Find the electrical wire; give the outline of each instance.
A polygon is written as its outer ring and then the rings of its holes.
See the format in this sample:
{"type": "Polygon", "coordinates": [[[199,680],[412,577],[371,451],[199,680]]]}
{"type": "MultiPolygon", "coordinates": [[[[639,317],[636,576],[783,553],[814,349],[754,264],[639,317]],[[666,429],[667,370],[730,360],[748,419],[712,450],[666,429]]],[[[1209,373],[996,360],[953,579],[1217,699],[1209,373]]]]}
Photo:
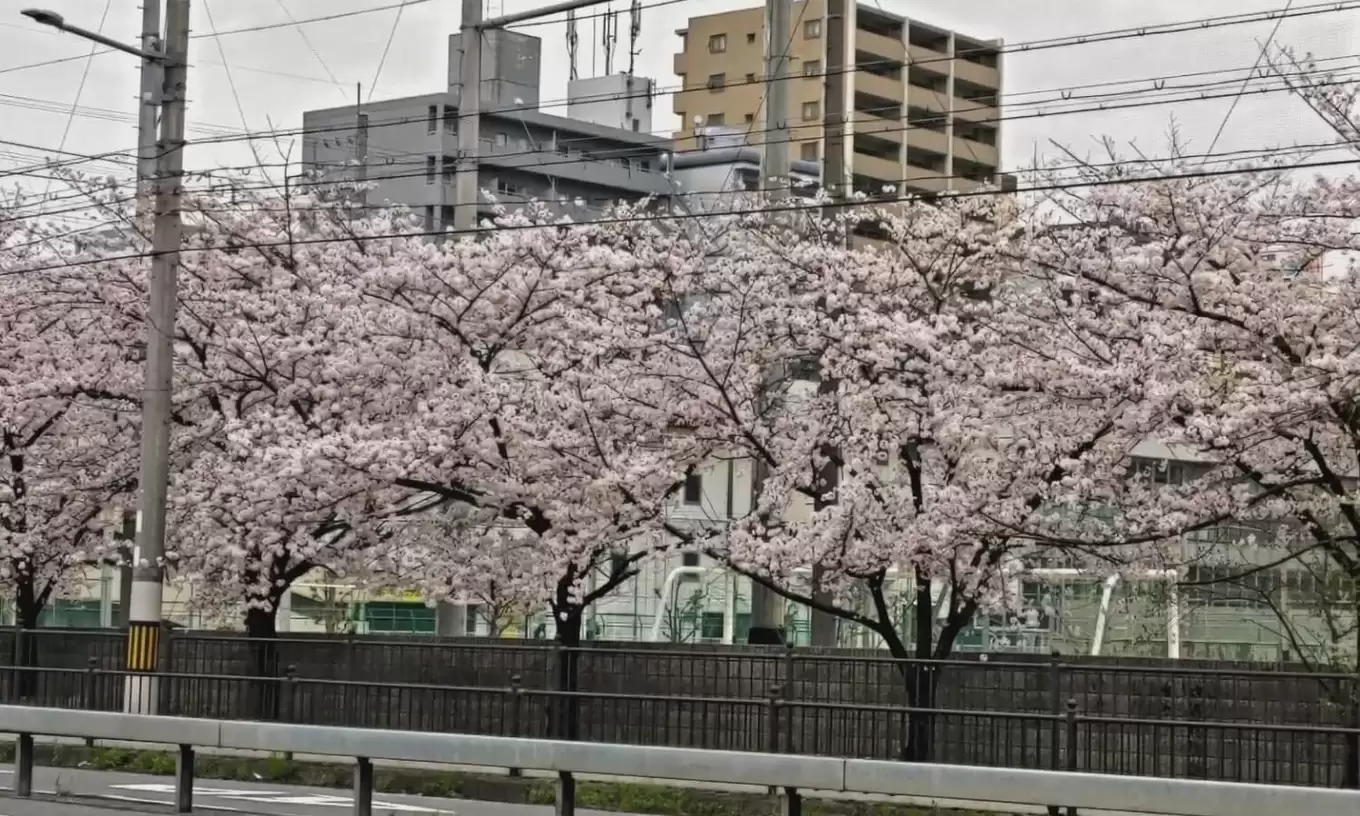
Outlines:
{"type": "MultiPolygon", "coordinates": [[[[372,81],[370,85],[367,101],[371,103],[396,34],[400,24],[405,5],[397,7],[396,13],[372,81]]],[[[478,30],[474,34],[480,38],[482,32],[478,30]]]]}
{"type": "MultiPolygon", "coordinates": [[[[1161,98],[1117,104],[1107,103],[1084,107],[1074,107],[1064,110],[1038,110],[1031,114],[1012,113],[988,118],[973,118],[975,125],[1092,112],[1106,112],[1141,107],[1213,100],[1238,93],[1234,90],[1231,94],[1211,94],[1202,92],[1175,98],[1161,98]]],[[[0,173],[0,179],[14,175],[24,175],[32,171],[79,164],[85,161],[109,161],[124,154],[116,152],[92,156],[67,152],[76,158],[59,162],[49,161],[0,173]]],[[[1236,80],[1227,78],[1215,83],[1201,83],[1191,86],[1168,87],[1165,82],[1177,75],[1121,82],[1150,82],[1153,87],[1142,91],[1127,90],[1123,95],[1172,93],[1227,84],[1236,84],[1236,80]]],[[[1067,105],[1092,99],[1111,99],[1116,94],[1098,94],[1093,97],[1076,96],[1072,93],[1074,89],[1048,89],[1044,92],[1057,92],[1059,98],[1034,100],[1007,106],[1011,111],[1018,106],[1067,105]]],[[[645,145],[635,148],[622,148],[598,154],[600,158],[613,159],[638,157],[645,159],[656,154],[657,145],[645,145]]],[[[931,121],[944,122],[948,114],[942,114],[934,120],[922,119],[898,128],[880,130],[881,133],[904,132],[920,128],[930,129],[931,121]]],[[[401,117],[385,122],[370,123],[370,127],[391,126],[417,121],[426,122],[426,116],[414,117],[401,117]]],[[[339,131],[352,132],[354,126],[348,125],[307,129],[311,134],[339,131]]],[[[1288,77],[1280,77],[1285,80],[1284,85],[1258,89],[1249,93],[1263,93],[1292,90],[1288,77]]],[[[542,153],[537,150],[498,153],[497,157],[503,159],[542,153]]],[[[589,140],[587,136],[579,139],[559,139],[558,148],[589,140]]],[[[703,153],[703,149],[685,149],[671,152],[676,156],[703,153]]],[[[1327,70],[1319,67],[1299,72],[1299,76],[1307,76],[1327,70]]],[[[40,151],[39,147],[0,140],[0,144],[5,143],[40,151]]],[[[548,163],[575,163],[578,158],[548,163]]],[[[1107,83],[1094,83],[1092,87],[1108,87],[1107,83]]],[[[1223,73],[1240,69],[1221,69],[1216,73],[1223,73]]],[[[1333,82],[1345,79],[1345,75],[1339,74],[1333,82]]],[[[747,146],[759,146],[767,142],[754,142],[747,146]]],[[[1016,95],[1028,95],[1037,92],[1017,92],[1016,95]]],[[[424,164],[423,155],[416,163],[424,164]]],[[[282,163],[264,166],[287,166],[282,163]]],[[[403,158],[412,154],[395,154],[403,158]]],[[[370,151],[381,156],[382,151],[370,151]]],[[[1201,75],[1209,72],[1194,72],[1201,75]]]]}
{"type": "Polygon", "coordinates": [[[283,0],[276,0],[276,4],[294,26],[305,44],[327,75],[330,80],[347,100],[349,98],[343,87],[310,39],[302,23],[295,18],[283,0]]]}
{"type": "MultiPolygon", "coordinates": [[[[406,166],[413,166],[421,168],[411,172],[375,176],[370,174],[365,180],[371,182],[388,181],[423,177],[429,178],[425,156],[419,159],[399,163],[406,166]]],[[[1186,99],[1168,100],[1156,100],[1131,104],[1122,107],[1142,107],[1152,104],[1164,104],[1188,101],[1203,101],[1207,99],[1222,98],[1238,93],[1237,91],[1230,91],[1216,97],[1201,95],[1186,99]]],[[[243,191],[248,190],[275,189],[280,185],[265,179],[261,184],[239,186],[235,188],[243,191]]],[[[538,169],[556,164],[579,163],[580,159],[568,158],[550,162],[546,161],[535,162],[532,169],[538,169]]],[[[920,177],[921,181],[938,181],[944,179],[955,178],[973,180],[964,175],[947,176],[943,174],[933,173],[927,177],[920,177]]],[[[538,151],[527,151],[518,153],[498,154],[499,159],[516,155],[523,156],[532,155],[538,151]]],[[[1285,88],[1263,89],[1257,92],[1289,90],[1285,88]]],[[[1109,110],[1111,106],[1101,106],[1098,110],[1109,110]]],[[[905,182],[905,186],[911,186],[911,179],[905,182]]],[[[234,169],[249,170],[249,166],[234,169]]],[[[616,200],[620,196],[612,196],[609,200],[616,200]]],[[[81,194],[77,194],[71,198],[79,198],[81,194]]],[[[703,152],[702,149],[690,152],[703,152]]],[[[678,155],[685,151],[677,151],[678,155]]],[[[1047,117],[1054,114],[1046,113],[1047,117]]],[[[616,154],[613,158],[619,158],[616,154]]]]}
{"type": "MultiPolygon", "coordinates": [[[[1360,10],[1360,0],[1346,0],[1342,2],[1323,3],[1294,8],[1286,12],[1281,10],[1232,15],[1220,15],[1149,27],[1102,30],[1084,34],[1014,43],[998,48],[987,49],[990,53],[1009,54],[1102,43],[1160,35],[1185,33],[1280,19],[1360,10]]],[[[877,65],[905,68],[955,60],[968,53],[964,51],[951,55],[942,55],[918,59],[862,61],[833,72],[819,72],[801,76],[797,78],[822,78],[852,72],[877,65]]],[[[353,131],[353,125],[312,128],[282,129],[200,140],[197,144],[212,144],[322,132],[353,131]]],[[[649,92],[626,94],[604,94],[598,98],[613,100],[644,98],[671,91],[683,93],[687,90],[698,90],[707,86],[681,86],[677,89],[654,89],[649,92]]],[[[387,122],[370,122],[370,127],[391,126],[424,120],[424,117],[397,117],[387,122]]],[[[522,112],[520,105],[481,111],[479,115],[522,112]]],[[[724,88],[766,83],[763,76],[728,84],[724,88]]],[[[560,99],[551,107],[560,107],[577,100],[560,99]]],[[[120,153],[129,154],[137,149],[131,148],[109,155],[120,153]]],[[[392,9],[397,6],[386,6],[368,11],[392,9]]],[[[467,116],[459,112],[453,119],[460,120],[467,116]]],[[[994,101],[1001,96],[1000,92],[989,99],[994,101]]]]}
{"type": "MultiPolygon", "coordinates": [[[[1260,67],[1281,27],[1284,18],[1280,17],[1275,23],[1267,39],[1260,47],[1253,68],[1253,72],[1260,67]]],[[[1209,150],[1212,151],[1216,146],[1241,99],[1240,95],[1233,98],[1232,102],[1220,123],[1210,144],[1209,150]]],[[[1292,7],[1294,0],[1288,0],[1284,8],[1285,13],[1292,7]]],[[[1246,80],[1244,80],[1243,89],[1246,89],[1246,80]]]]}
{"type": "MultiPolygon", "coordinates": [[[[1051,192],[1237,176],[1281,172],[1280,167],[1240,167],[1217,170],[1200,169],[1193,171],[1116,179],[1064,181],[1009,190],[982,190],[949,192],[931,196],[911,195],[873,199],[837,201],[819,205],[821,211],[885,206],[889,204],[922,202],[933,203],[958,199],[1015,195],[1034,192],[1051,192]]],[[[179,250],[180,254],[210,252],[229,248],[234,250],[349,243],[404,237],[452,237],[534,229],[555,229],[573,224],[553,223],[494,224],[468,229],[430,230],[265,242],[253,242],[230,246],[186,247],[179,250]]],[[[800,203],[727,210],[719,213],[699,212],[663,213],[594,219],[574,226],[592,227],[641,222],[673,222],[709,218],[754,215],[784,212],[807,212],[810,206],[800,203]]],[[[0,276],[14,276],[83,266],[91,261],[87,260],[0,271],[0,276]]],[[[1298,163],[1287,169],[1313,169],[1354,165],[1354,158],[1298,163]]],[[[94,259],[99,262],[146,259],[155,253],[137,252],[94,259]]]]}

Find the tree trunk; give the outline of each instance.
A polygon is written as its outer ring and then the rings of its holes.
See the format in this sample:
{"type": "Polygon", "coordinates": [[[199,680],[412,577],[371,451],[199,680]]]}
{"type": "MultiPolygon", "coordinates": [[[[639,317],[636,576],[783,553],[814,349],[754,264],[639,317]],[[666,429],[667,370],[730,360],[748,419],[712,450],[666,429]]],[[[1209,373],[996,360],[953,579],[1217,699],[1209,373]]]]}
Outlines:
{"type": "Polygon", "coordinates": [[[585,609],[573,603],[555,607],[557,654],[555,669],[555,689],[563,693],[556,698],[557,704],[554,708],[556,713],[554,727],[550,733],[554,738],[569,740],[579,739],[580,731],[579,671],[581,636],[585,609]]]}
{"type": "Polygon", "coordinates": [[[37,695],[40,687],[40,678],[37,670],[40,664],[38,636],[36,632],[44,603],[38,599],[31,581],[21,578],[16,589],[16,620],[17,626],[14,665],[18,667],[16,689],[19,699],[29,700],[37,695]]]}
{"type": "Polygon", "coordinates": [[[269,609],[249,608],[246,614],[246,632],[249,657],[249,689],[247,702],[251,717],[258,720],[268,721],[277,719],[279,714],[278,679],[281,675],[279,663],[276,624],[276,604],[271,604],[269,609]]]}

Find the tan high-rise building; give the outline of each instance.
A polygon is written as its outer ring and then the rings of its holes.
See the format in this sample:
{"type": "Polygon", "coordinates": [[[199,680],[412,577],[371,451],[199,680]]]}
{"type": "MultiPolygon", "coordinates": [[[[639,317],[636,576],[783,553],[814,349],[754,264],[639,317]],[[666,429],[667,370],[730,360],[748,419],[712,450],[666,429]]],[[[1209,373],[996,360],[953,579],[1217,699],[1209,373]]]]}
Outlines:
{"type": "MultiPolygon", "coordinates": [[[[887,187],[906,194],[966,190],[994,181],[998,171],[1001,126],[998,100],[1002,81],[1000,41],[977,39],[848,1],[845,24],[847,64],[855,66],[845,72],[845,160],[853,189],[876,195],[887,187]]],[[[681,46],[673,65],[683,89],[672,97],[683,130],[675,134],[678,151],[696,149],[695,127],[720,125],[746,129],[746,143],[757,147],[767,141],[764,106],[765,8],[759,7],[691,18],[688,27],[679,31],[681,46]]],[[[822,159],[826,42],[823,19],[825,0],[800,0],[793,4],[789,100],[790,158],[816,160],[822,159]]]]}

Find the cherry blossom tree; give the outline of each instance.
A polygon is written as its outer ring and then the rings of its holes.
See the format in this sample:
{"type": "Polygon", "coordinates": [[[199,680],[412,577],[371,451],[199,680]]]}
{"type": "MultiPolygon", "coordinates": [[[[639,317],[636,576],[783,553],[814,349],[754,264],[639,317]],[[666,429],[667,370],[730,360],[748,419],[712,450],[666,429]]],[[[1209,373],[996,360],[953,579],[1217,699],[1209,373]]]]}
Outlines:
{"type": "MultiPolygon", "coordinates": [[[[1165,180],[1137,186],[1106,183],[1069,197],[1064,206],[1082,227],[1051,238],[1041,263],[1106,303],[1143,309],[1162,335],[1180,337],[1183,351],[1167,365],[1188,386],[1179,394],[1169,440],[1199,453],[1211,464],[1193,484],[1199,515],[1211,516],[1227,507],[1235,524],[1251,527],[1257,534],[1226,554],[1252,549],[1253,559],[1225,561],[1222,546],[1186,548],[1186,561],[1215,565],[1213,584],[1253,584],[1277,605],[1282,573],[1303,592],[1305,576],[1325,575],[1322,591],[1345,601],[1328,626],[1337,636],[1356,632],[1355,582],[1360,578],[1360,512],[1356,503],[1356,478],[1360,473],[1360,363],[1353,262],[1355,220],[1360,214],[1360,182],[1306,177],[1283,166],[1196,178],[1196,164],[1172,161],[1163,166],[1165,180]]],[[[1334,643],[1317,650],[1284,613],[1282,630],[1296,656],[1322,665],[1355,664],[1360,643],[1334,643]]],[[[1347,711],[1354,710],[1353,689],[1346,685],[1332,696],[1347,711]]],[[[1090,168],[1093,181],[1112,182],[1107,171],[1090,168]]],[[[1360,745],[1350,740],[1350,754],[1360,753],[1360,745]]]]}
{"type": "MultiPolygon", "coordinates": [[[[736,570],[795,603],[871,630],[899,663],[910,705],[933,708],[941,675],[935,662],[950,656],[957,638],[980,612],[1004,608],[1009,577],[1018,569],[1054,564],[1120,569],[1134,546],[1152,546],[1177,526],[1176,496],[1152,503],[1152,486],[1127,478],[1127,453],[1162,425],[1179,386],[1162,375],[1161,358],[1177,349],[1175,338],[1147,335],[1138,309],[1114,309],[1064,292],[1053,279],[1031,276],[1024,245],[1030,233],[1002,215],[1000,201],[977,198],[887,212],[862,209],[832,224],[801,214],[789,218],[745,216],[725,234],[726,259],[679,284],[685,295],[703,295],[676,325],[676,359],[667,362],[692,424],[720,437],[715,443],[753,459],[760,473],[751,514],[724,526],[710,548],[736,570]],[[846,249],[843,230],[862,221],[874,222],[879,241],[846,249]],[[904,590],[911,614],[896,614],[892,595],[904,590]],[[795,575],[810,567],[815,580],[805,589],[795,575]]],[[[915,759],[930,758],[930,717],[914,716],[902,754],[915,759]]]]}
{"type": "Polygon", "coordinates": [[[137,362],[130,354],[126,328],[103,308],[106,280],[99,270],[79,265],[80,254],[59,230],[34,216],[15,213],[0,223],[0,418],[0,579],[15,602],[17,624],[32,629],[49,601],[70,591],[83,577],[84,566],[107,558],[102,518],[113,502],[126,499],[136,485],[137,362]]]}
{"type": "Polygon", "coordinates": [[[344,575],[362,562],[361,554],[380,541],[364,521],[399,506],[406,492],[376,479],[350,457],[353,440],[405,420],[412,406],[406,395],[389,389],[398,349],[382,340],[381,313],[366,309],[359,284],[369,267],[416,265],[430,252],[404,212],[387,210],[352,211],[344,200],[296,187],[255,191],[237,181],[191,198],[187,210],[192,228],[182,257],[177,388],[188,405],[185,453],[172,482],[173,563],[178,572],[194,576],[205,597],[243,607],[248,637],[273,638],[279,601],[295,582],[317,567],[344,575]]]}
{"type": "Polygon", "coordinates": [[[557,223],[544,208],[502,214],[495,229],[478,240],[444,241],[438,258],[425,264],[372,267],[365,281],[365,294],[392,310],[385,322],[406,347],[402,370],[409,391],[423,395],[400,442],[378,442],[372,461],[385,457],[385,470],[396,483],[465,508],[463,523],[437,527],[446,540],[442,547],[423,530],[426,551],[437,554],[426,572],[425,588],[434,597],[489,593],[493,575],[497,595],[552,610],[558,642],[578,646],[586,607],[630,579],[646,556],[668,544],[663,534],[666,504],[682,485],[685,472],[706,455],[702,437],[672,433],[670,391],[643,361],[656,353],[664,309],[651,285],[654,268],[688,266],[695,247],[636,210],[620,209],[607,225],[557,223]]]}

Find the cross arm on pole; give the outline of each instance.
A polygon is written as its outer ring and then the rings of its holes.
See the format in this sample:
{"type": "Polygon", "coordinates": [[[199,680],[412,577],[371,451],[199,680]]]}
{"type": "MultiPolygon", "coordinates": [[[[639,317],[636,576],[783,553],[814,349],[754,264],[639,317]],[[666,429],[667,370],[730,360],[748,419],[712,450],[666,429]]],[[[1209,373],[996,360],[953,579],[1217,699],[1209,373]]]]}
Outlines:
{"type": "Polygon", "coordinates": [[[503,28],[518,23],[543,17],[607,3],[610,0],[568,0],[544,7],[482,20],[472,27],[482,30],[503,28]]]}

